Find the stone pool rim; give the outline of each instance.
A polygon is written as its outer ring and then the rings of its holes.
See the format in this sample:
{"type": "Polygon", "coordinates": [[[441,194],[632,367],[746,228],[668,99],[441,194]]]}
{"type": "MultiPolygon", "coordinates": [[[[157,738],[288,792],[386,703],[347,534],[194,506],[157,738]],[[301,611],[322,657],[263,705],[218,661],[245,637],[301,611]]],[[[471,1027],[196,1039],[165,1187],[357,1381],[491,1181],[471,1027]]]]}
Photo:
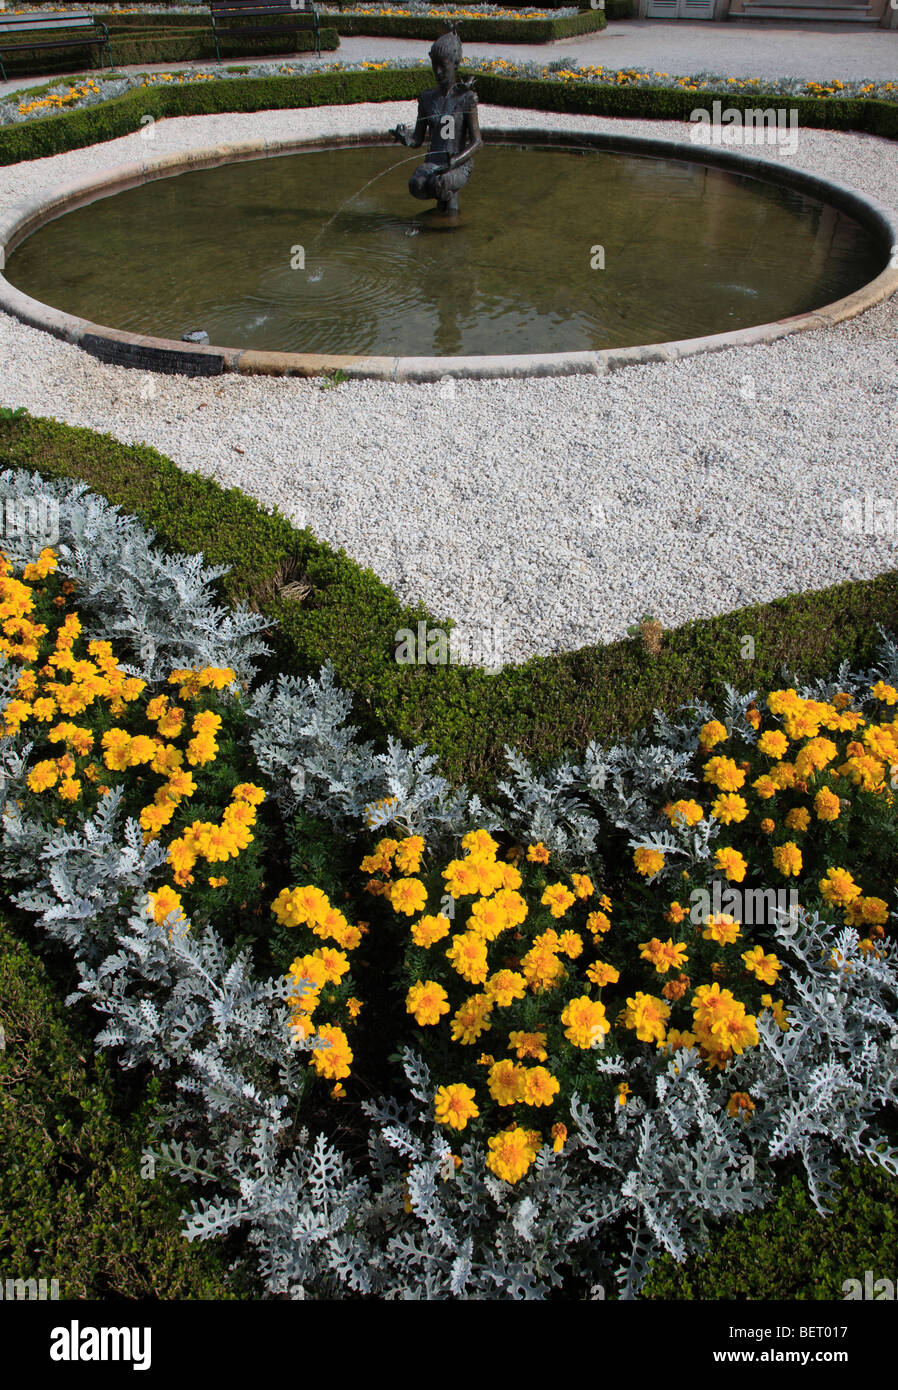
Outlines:
{"type": "MultiPolygon", "coordinates": [[[[773,342],[792,333],[828,327],[860,314],[898,292],[898,266],[888,265],[871,281],[846,297],[802,314],[723,333],[637,346],[573,352],[434,357],[299,353],[194,344],[123,331],[74,316],[25,295],[0,275],[0,309],[25,323],[82,348],[102,360],[148,372],[195,376],[225,373],[309,377],[342,372],[346,378],[433,383],[445,377],[479,379],[597,375],[638,363],[674,361],[700,353],[773,342]]],[[[484,128],[483,139],[489,144],[582,148],[688,161],[754,177],[795,189],[848,215],[880,237],[893,254],[898,248],[898,216],[888,206],[846,185],[742,151],[656,137],[538,127],[484,128]]],[[[16,247],[38,228],[76,208],[162,177],[234,162],[310,151],[387,144],[381,132],[235,141],[126,163],[103,175],[92,174],[61,184],[54,192],[16,205],[0,222],[0,272],[16,247]]]]}

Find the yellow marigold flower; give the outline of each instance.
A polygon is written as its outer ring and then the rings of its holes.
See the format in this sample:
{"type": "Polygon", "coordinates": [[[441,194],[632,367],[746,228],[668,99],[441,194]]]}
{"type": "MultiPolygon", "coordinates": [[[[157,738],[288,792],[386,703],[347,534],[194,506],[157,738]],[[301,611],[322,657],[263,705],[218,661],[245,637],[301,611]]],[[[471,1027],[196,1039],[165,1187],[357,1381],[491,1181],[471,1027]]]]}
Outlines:
{"type": "Polygon", "coordinates": [[[525,1104],[533,1106],[544,1106],[551,1105],[560,1089],[560,1082],[545,1067],[537,1066],[524,1070],[521,1088],[521,1099],[525,1104]]]}
{"type": "Polygon", "coordinates": [[[228,876],[209,876],[207,880],[210,887],[215,888],[225,886],[228,882],[228,876]]]}
{"type": "Polygon", "coordinates": [[[747,864],[741,853],[730,847],[721,847],[715,851],[715,867],[722,872],[727,879],[732,882],[740,882],[744,880],[747,869],[747,864]]]}
{"type": "Polygon", "coordinates": [[[819,881],[819,888],[824,899],[832,905],[846,907],[861,895],[861,890],[855,883],[851,875],[848,871],[838,867],[832,867],[827,870],[825,877],[819,881]]]}
{"type": "Polygon", "coordinates": [[[705,917],[705,929],[702,934],[703,938],[713,940],[722,945],[734,944],[740,933],[740,925],[731,915],[721,913],[705,917]]]}
{"type": "Polygon", "coordinates": [[[184,726],[185,712],[182,708],[174,706],[160,714],[157,723],[157,728],[160,735],[166,738],[173,738],[179,736],[184,726]]]}
{"type": "Polygon", "coordinates": [[[785,817],[785,823],[787,827],[800,833],[806,832],[810,823],[810,813],[805,807],[797,807],[790,810],[785,817]]]}
{"type": "Polygon", "coordinates": [[[756,975],[759,980],[766,984],[774,985],[782,965],[774,954],[765,955],[761,946],[757,945],[742,954],[742,958],[746,965],[747,970],[756,975]]]}
{"type": "Polygon", "coordinates": [[[568,1132],[566,1126],[562,1123],[556,1123],[551,1127],[552,1147],[554,1152],[560,1152],[563,1148],[568,1136],[568,1132]]]}
{"type": "Polygon", "coordinates": [[[317,1006],[321,989],[326,981],[326,966],[320,958],[307,954],[294,958],[287,975],[288,982],[297,992],[288,996],[288,1002],[296,1011],[312,1014],[317,1006]]]}
{"type": "Polygon", "coordinates": [[[823,787],[815,794],[814,801],[815,814],[819,820],[832,821],[838,818],[841,809],[840,800],[828,787],[823,787]]]}
{"type": "Polygon", "coordinates": [[[461,843],[463,848],[470,853],[478,853],[494,857],[499,846],[497,841],[484,829],[479,829],[467,833],[462,839],[461,843]]]}
{"type": "Polygon", "coordinates": [[[427,892],[422,882],[415,878],[400,878],[390,885],[387,895],[395,911],[411,916],[420,911],[426,906],[427,892]]]}
{"type": "Polygon", "coordinates": [[[77,779],[70,777],[66,777],[61,780],[58,790],[58,794],[61,799],[69,801],[77,800],[80,795],[81,789],[81,782],[77,779]]]}
{"type": "Polygon", "coordinates": [[[705,752],[730,737],[724,724],[717,720],[712,720],[701,727],[698,738],[699,745],[705,752]]]}
{"type": "Polygon", "coordinates": [[[760,821],[760,828],[763,834],[772,834],[775,832],[776,826],[774,821],[767,816],[760,821]]]}
{"type": "Polygon", "coordinates": [[[756,730],[760,727],[761,717],[760,711],[753,705],[746,707],[745,718],[749,725],[756,730]]]}
{"type": "Polygon", "coordinates": [[[757,745],[759,751],[772,758],[778,760],[783,757],[788,747],[788,740],[783,732],[779,730],[766,731],[758,740],[757,745]]]}
{"type": "Polygon", "coordinates": [[[572,1044],[582,1049],[592,1048],[610,1029],[603,1004],[593,1001],[585,994],[570,1001],[561,1014],[561,1021],[565,1028],[565,1035],[572,1044]]]}
{"type": "Polygon", "coordinates": [[[507,888],[502,888],[493,896],[493,901],[506,918],[509,927],[516,927],[522,925],[528,914],[528,907],[523,897],[515,890],[507,888]]]}
{"type": "Polygon", "coordinates": [[[697,1046],[698,1040],[696,1036],[692,1032],[674,1029],[669,1029],[664,1041],[664,1046],[670,1046],[674,1051],[692,1048],[697,1046]]]}
{"type": "Polygon", "coordinates": [[[576,898],[581,899],[585,899],[593,895],[594,891],[594,886],[591,879],[587,875],[576,873],[572,873],[571,877],[576,898]]]}
{"type": "Polygon", "coordinates": [[[513,1185],[523,1178],[538,1154],[542,1142],[538,1132],[524,1129],[515,1124],[488,1140],[488,1147],[490,1151],[486,1160],[486,1166],[499,1178],[513,1185]]]}
{"type": "Polygon", "coordinates": [[[319,889],[311,885],[290,889],[283,889],[271,906],[272,913],[282,925],[293,926],[308,924],[314,926],[319,922],[322,916],[330,907],[327,896],[319,889]]]}
{"type": "Polygon", "coordinates": [[[554,918],[560,918],[576,900],[574,895],[560,882],[546,886],[540,901],[542,905],[549,906],[551,914],[554,918]]]}
{"type": "Polygon", "coordinates": [[[214,760],[219,747],[212,738],[204,734],[200,734],[193,738],[188,743],[186,751],[187,760],[193,765],[203,765],[214,760]]]}
{"type": "Polygon", "coordinates": [[[748,1120],[755,1107],[754,1103],[748,1094],[744,1092],[734,1092],[730,1097],[727,1106],[727,1114],[734,1119],[741,1113],[744,1119],[748,1120]]]}
{"type": "Polygon", "coordinates": [[[488,1072],[488,1086],[490,1094],[497,1103],[504,1106],[515,1104],[523,1098],[523,1086],[525,1075],[525,1068],[507,1059],[503,1059],[493,1065],[488,1072]]]}
{"type": "Polygon", "coordinates": [[[416,1022],[422,1026],[431,1026],[439,1023],[441,1016],[449,1012],[448,996],[444,988],[436,982],[429,980],[413,985],[409,990],[406,997],[406,1010],[415,1017],[416,1022]]]}
{"type": "Polygon", "coordinates": [[[776,780],[770,775],[764,774],[756,779],[752,784],[758,797],[763,800],[771,799],[776,793],[779,788],[776,780]]]}
{"type": "Polygon", "coordinates": [[[448,893],[454,898],[458,898],[479,893],[479,874],[476,865],[472,865],[469,859],[452,861],[442,873],[448,893]]]}
{"type": "Polygon", "coordinates": [[[353,1060],[353,1055],[346,1036],[342,1029],[336,1026],[328,1025],[316,1029],[316,1037],[328,1045],[322,1048],[315,1048],[311,1054],[312,1065],[319,1074],[329,1079],[340,1080],[350,1074],[350,1065],[353,1060]]]}
{"type": "Polygon", "coordinates": [[[721,793],[713,802],[711,806],[711,814],[726,825],[743,821],[748,816],[748,807],[743,797],[736,793],[721,793]]]}
{"type": "Polygon", "coordinates": [[[690,980],[688,976],[682,974],[665,984],[661,992],[663,997],[672,1002],[676,1002],[684,995],[690,984],[690,980]]]}
{"type": "Polygon", "coordinates": [[[346,1007],[351,1019],[355,1020],[358,1016],[363,1006],[362,1002],[355,997],[351,997],[346,1000],[346,1007]]]}
{"type": "Polygon", "coordinates": [[[798,753],[795,758],[795,767],[797,776],[802,779],[806,779],[825,767],[839,754],[836,744],[824,737],[814,737],[798,753]]]}
{"type": "Polygon", "coordinates": [[[605,911],[594,911],[587,916],[586,927],[596,936],[603,934],[609,931],[611,927],[611,922],[605,911]]]}
{"type": "Polygon", "coordinates": [[[425,846],[425,842],[422,836],[410,836],[400,842],[397,847],[395,855],[395,864],[398,871],[404,874],[415,874],[419,871],[425,846]]]}
{"type": "Polygon", "coordinates": [[[317,948],[313,953],[313,957],[321,961],[325,971],[325,978],[327,982],[338,983],[342,977],[350,968],[347,954],[333,947],[317,948]]]}
{"type": "Polygon", "coordinates": [[[176,912],[178,916],[176,921],[183,917],[183,909],[180,896],[171,887],[165,886],[157,892],[148,893],[149,905],[149,913],[157,924],[163,923],[172,912],[176,912]]]}
{"type": "Polygon", "coordinates": [[[668,911],[664,914],[667,921],[676,926],[688,916],[688,911],[677,900],[670,904],[668,911]]]}
{"type": "Polygon", "coordinates": [[[234,788],[232,794],[232,800],[246,802],[252,805],[258,805],[267,797],[264,789],[252,783],[247,782],[238,784],[234,788]]]}
{"type": "Polygon", "coordinates": [[[481,938],[472,931],[458,934],[446,952],[447,957],[455,970],[462,978],[473,984],[481,984],[486,980],[488,972],[487,953],[486,947],[481,938]]]}
{"type": "Polygon", "coordinates": [[[871,688],[871,692],[874,697],[890,706],[898,702],[898,690],[879,679],[871,688]]]}
{"type": "Polygon", "coordinates": [[[633,856],[635,866],[639,874],[651,878],[663,868],[665,861],[665,856],[658,851],[648,848],[641,847],[636,849],[633,856]]]}
{"type": "Polygon", "coordinates": [[[524,976],[510,969],[503,969],[490,976],[484,984],[484,994],[488,995],[498,1007],[508,1007],[516,1000],[524,998],[526,993],[526,982],[524,976]]]}
{"type": "Polygon", "coordinates": [[[638,991],[633,998],[628,998],[623,1021],[625,1027],[635,1030],[640,1041],[663,1043],[666,1030],[666,1022],[670,1014],[670,1006],[662,999],[638,991]]]}
{"type": "Polygon", "coordinates": [[[773,848],[773,862],[776,869],[785,876],[798,876],[802,868],[802,853],[794,841],[789,841],[773,848]]]}
{"type": "Polygon", "coordinates": [[[626,1105],[628,1097],[631,1093],[631,1088],[628,1083],[619,1083],[617,1089],[616,1103],[621,1106],[626,1105]]]}
{"type": "Polygon", "coordinates": [[[489,1029],[491,1016],[492,1000],[489,996],[475,994],[463,1002],[456,1011],[451,1021],[450,1028],[452,1039],[465,1045],[470,1045],[477,1041],[481,1034],[489,1029]]]}
{"type": "Polygon", "coordinates": [[[602,911],[609,914],[612,910],[612,904],[610,899],[607,894],[602,894],[599,900],[599,906],[602,911]]]}
{"type": "Polygon", "coordinates": [[[474,1101],[475,1093],[474,1089],[462,1083],[455,1083],[439,1087],[434,1096],[436,1123],[458,1130],[463,1130],[471,1119],[479,1116],[479,1110],[474,1101]]]}
{"type": "Polygon", "coordinates": [[[694,800],[686,799],[680,799],[675,802],[667,803],[663,808],[663,812],[668,818],[672,824],[683,823],[691,827],[703,819],[703,811],[701,805],[694,800]]]}
{"type": "Polygon", "coordinates": [[[541,842],[538,843],[528,848],[526,854],[528,861],[535,863],[548,864],[550,857],[549,852],[541,842]]]}
{"type": "Polygon", "coordinates": [[[519,1059],[532,1058],[538,1061],[545,1061],[548,1055],[545,1049],[547,1035],[543,1032],[511,1031],[509,1035],[509,1043],[519,1059]]]}
{"type": "Polygon", "coordinates": [[[586,979],[600,987],[612,983],[616,983],[619,979],[619,971],[609,964],[597,960],[586,970],[586,979]]]}
{"type": "Polygon", "coordinates": [[[671,937],[665,943],[655,936],[648,942],[640,943],[640,956],[654,964],[657,973],[663,974],[672,968],[679,968],[684,965],[687,959],[687,950],[686,943],[680,942],[674,944],[671,937]]]}
{"type": "Polygon", "coordinates": [[[502,864],[500,867],[502,871],[502,884],[505,889],[510,890],[518,890],[522,885],[522,876],[519,870],[511,864],[502,864]]]}
{"type": "Polygon", "coordinates": [[[508,916],[501,903],[494,898],[480,898],[473,904],[467,928],[486,941],[492,941],[502,933],[509,925],[508,916]]]}
{"type": "Polygon", "coordinates": [[[583,952],[583,941],[579,933],[572,930],[567,930],[559,935],[558,940],[557,951],[571,959],[577,959],[583,952]]]}
{"type": "Polygon", "coordinates": [[[145,735],[136,735],[130,741],[128,752],[129,766],[137,766],[148,762],[156,756],[157,746],[153,739],[145,735]]]}
{"type": "Polygon", "coordinates": [[[745,783],[745,773],[732,758],[717,756],[708,760],[703,769],[703,779],[724,791],[737,791],[745,783]]]}
{"type": "Polygon", "coordinates": [[[104,761],[107,767],[113,770],[124,770],[129,764],[130,735],[124,730],[116,728],[106,732],[102,735],[101,742],[104,752],[104,761]]]}
{"type": "Polygon", "coordinates": [[[415,944],[421,947],[428,947],[444,937],[450,932],[450,920],[441,914],[424,916],[411,927],[411,935],[415,944]]]}
{"type": "Polygon", "coordinates": [[[850,925],[855,926],[863,924],[879,926],[883,926],[888,922],[889,910],[887,902],[879,897],[870,897],[860,897],[851,902],[845,910],[845,921],[850,925]]]}
{"type": "Polygon", "coordinates": [[[26,780],[30,790],[37,793],[41,792],[56,784],[59,777],[59,771],[54,760],[48,759],[37,762],[29,773],[26,780]]]}
{"type": "Polygon", "coordinates": [[[530,988],[535,992],[554,988],[565,975],[565,969],[554,950],[547,945],[534,945],[521,960],[521,969],[530,988]]]}

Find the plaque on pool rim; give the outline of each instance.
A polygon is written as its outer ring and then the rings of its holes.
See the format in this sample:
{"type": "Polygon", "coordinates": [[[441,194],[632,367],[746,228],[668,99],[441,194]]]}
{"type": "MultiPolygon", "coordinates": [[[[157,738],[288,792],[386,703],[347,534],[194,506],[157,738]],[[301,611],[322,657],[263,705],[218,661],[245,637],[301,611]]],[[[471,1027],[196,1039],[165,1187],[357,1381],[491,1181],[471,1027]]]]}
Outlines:
{"type": "Polygon", "coordinates": [[[190,376],[202,376],[223,374],[225,360],[219,355],[150,347],[135,343],[103,338],[97,335],[84,335],[79,344],[87,351],[101,360],[110,364],[171,374],[184,374],[190,376]]]}

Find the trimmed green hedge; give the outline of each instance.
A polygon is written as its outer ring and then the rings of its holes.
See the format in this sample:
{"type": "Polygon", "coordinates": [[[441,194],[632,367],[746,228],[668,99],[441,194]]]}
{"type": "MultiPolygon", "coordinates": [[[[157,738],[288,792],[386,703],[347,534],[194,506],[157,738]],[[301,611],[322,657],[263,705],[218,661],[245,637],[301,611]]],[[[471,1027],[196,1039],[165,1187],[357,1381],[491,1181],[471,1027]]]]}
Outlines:
{"type": "Polygon", "coordinates": [[[0,1279],[59,1279],[59,1299],[233,1299],[241,1294],[225,1273],[221,1255],[205,1245],[185,1242],[177,1218],[186,1201],[179,1183],[141,1177],[141,1153],[155,1100],[155,1085],[137,1107],[122,1117],[125,1080],[76,1028],[73,1010],[63,1006],[45,968],[4,922],[0,922],[0,1022],[5,1032],[5,1047],[0,1053],[0,1279]]]}
{"type": "MultiPolygon", "coordinates": [[[[36,119],[0,130],[0,165],[39,158],[121,136],[140,128],[143,115],[162,117],[414,99],[432,80],[430,70],[425,68],[303,74],[291,76],[183,84],[134,90],[97,106],[36,119]]],[[[715,98],[743,110],[773,99],[762,94],[691,92],[676,89],[611,87],[478,74],[480,101],[531,109],[649,119],[686,119],[697,106],[709,107],[715,98]]],[[[788,98],[789,107],[798,108],[800,125],[860,131],[898,140],[898,104],[876,100],[788,98]]]]}
{"type": "Polygon", "coordinates": [[[144,115],[161,118],[230,112],[253,112],[264,110],[414,99],[433,79],[429,69],[414,69],[302,74],[264,78],[251,78],[138,88],[96,106],[35,119],[0,130],[0,165],[35,159],[105,141],[139,130],[144,115]]]}
{"type": "MultiPolygon", "coordinates": [[[[554,18],[548,10],[545,19],[465,18],[459,21],[459,33],[463,43],[484,41],[532,43],[546,43],[586,33],[602,31],[606,26],[606,18],[602,11],[587,9],[578,15],[554,18]]],[[[342,37],[357,36],[417,38],[432,44],[435,37],[435,20],[426,17],[372,16],[345,14],[339,17],[327,16],[328,20],[342,37]]]]}
{"type": "Polygon", "coordinates": [[[609,742],[649,722],[656,707],[672,712],[690,698],[716,698],[725,682],[761,690],[780,686],[784,664],[811,678],[825,676],[844,658],[856,666],[871,663],[877,646],[876,623],[898,631],[898,573],[778,600],[713,619],[691,622],[665,634],[660,655],[652,656],[637,638],[530,661],[492,676],[471,667],[398,665],[394,658],[396,631],[423,621],[448,629],[422,607],[406,608],[378,577],[277,515],[270,516],[242,492],[186,472],[147,446],[127,446],[106,435],[26,416],[0,422],[0,467],[36,468],[47,475],[77,477],[155,529],[166,544],[233,567],[222,588],[230,599],[248,598],[280,621],[268,638],[275,649],[273,668],[307,675],[331,659],[340,683],[356,694],[356,717],[369,735],[386,729],[431,747],[448,775],[486,793],[505,772],[503,745],[513,744],[539,763],[584,746],[590,737],[609,742]],[[301,604],[270,598],[280,567],[291,560],[312,583],[314,592],[301,604]],[[754,660],[739,656],[746,634],[755,640],[754,660]]]}
{"type": "Polygon", "coordinates": [[[678,88],[644,88],[607,86],[570,81],[556,82],[510,76],[478,75],[477,89],[481,102],[546,111],[645,119],[689,120],[690,112],[700,107],[710,110],[715,99],[721,100],[724,106],[744,110],[777,103],[796,109],[798,126],[869,133],[898,140],[898,103],[876,100],[840,98],[830,99],[765,94],[762,90],[751,94],[723,89],[719,91],[689,91],[678,88]]]}
{"type": "MultiPolygon", "coordinates": [[[[117,66],[216,59],[216,49],[210,25],[197,24],[197,15],[171,16],[193,22],[178,26],[170,25],[168,19],[158,26],[149,26],[147,17],[133,16],[140,22],[123,32],[110,25],[110,38],[113,62],[117,66]]],[[[293,35],[276,35],[269,39],[233,40],[221,43],[222,58],[276,56],[315,52],[314,33],[304,31],[293,35]]],[[[3,58],[10,79],[22,76],[81,72],[83,68],[73,68],[74,55],[82,50],[70,50],[25,52],[3,58]]],[[[338,50],[340,37],[332,26],[320,30],[321,52],[338,50]]],[[[91,52],[85,48],[82,59],[90,62],[91,52]]],[[[93,70],[101,71],[96,60],[93,70]]]]}
{"type": "Polygon", "coordinates": [[[655,1262],[641,1296],[653,1300],[843,1300],[843,1281],[854,1278],[864,1283],[865,1270],[872,1270],[874,1280],[883,1277],[894,1279],[898,1246],[898,1180],[873,1165],[854,1166],[844,1163],[837,1176],[841,1188],[835,1198],[831,1216],[822,1218],[813,1206],[805,1185],[794,1177],[783,1190],[776,1204],[717,1230],[709,1250],[679,1265],[666,1255],[655,1262]]]}

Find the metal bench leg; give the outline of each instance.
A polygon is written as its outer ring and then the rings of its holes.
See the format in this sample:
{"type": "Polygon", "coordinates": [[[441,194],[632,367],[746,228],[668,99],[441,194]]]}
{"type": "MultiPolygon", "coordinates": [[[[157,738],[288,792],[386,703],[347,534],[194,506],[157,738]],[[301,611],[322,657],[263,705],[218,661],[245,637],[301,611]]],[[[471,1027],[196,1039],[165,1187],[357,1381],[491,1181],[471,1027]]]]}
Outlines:
{"type": "Polygon", "coordinates": [[[2,74],[2,80],[4,81],[8,80],[4,64],[3,65],[2,55],[0,55],[0,74],[2,74]]]}

